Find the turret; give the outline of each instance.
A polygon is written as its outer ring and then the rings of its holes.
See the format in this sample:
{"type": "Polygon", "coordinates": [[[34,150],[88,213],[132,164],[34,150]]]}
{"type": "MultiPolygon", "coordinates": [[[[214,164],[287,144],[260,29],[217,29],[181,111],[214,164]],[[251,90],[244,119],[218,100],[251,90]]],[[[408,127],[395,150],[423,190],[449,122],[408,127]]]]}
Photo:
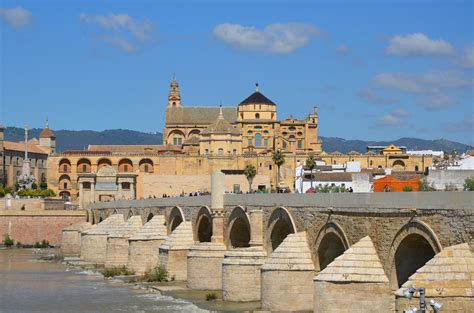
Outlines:
{"type": "Polygon", "coordinates": [[[179,89],[179,85],[177,81],[175,76],[173,76],[173,79],[170,85],[170,88],[168,100],[168,107],[181,107],[181,101],[179,89]]]}
{"type": "Polygon", "coordinates": [[[47,121],[46,119],[45,127],[41,133],[39,138],[40,146],[43,150],[45,150],[49,155],[55,153],[56,145],[56,138],[54,134],[49,127],[48,119],[47,121]]]}

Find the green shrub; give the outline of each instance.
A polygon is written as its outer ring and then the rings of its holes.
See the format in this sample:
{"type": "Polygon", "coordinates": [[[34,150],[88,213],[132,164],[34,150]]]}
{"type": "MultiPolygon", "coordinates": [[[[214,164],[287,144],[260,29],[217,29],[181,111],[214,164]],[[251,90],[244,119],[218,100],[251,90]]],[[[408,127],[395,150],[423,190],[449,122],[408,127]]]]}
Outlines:
{"type": "Polygon", "coordinates": [[[16,247],[18,248],[22,248],[22,243],[18,241],[16,243],[16,247]]]}
{"type": "Polygon", "coordinates": [[[38,185],[36,183],[32,183],[31,188],[31,189],[36,190],[38,189],[38,185]]]}
{"type": "Polygon", "coordinates": [[[409,192],[413,191],[413,188],[410,186],[404,186],[403,189],[404,192],[409,192]]]}
{"type": "Polygon", "coordinates": [[[40,244],[41,248],[49,248],[49,241],[45,240],[42,240],[41,245],[40,244]]]}
{"type": "Polygon", "coordinates": [[[154,268],[155,269],[148,270],[144,273],[143,280],[149,282],[167,282],[169,279],[169,274],[167,270],[164,266],[161,265],[154,268]]]}
{"type": "Polygon", "coordinates": [[[39,184],[41,190],[46,190],[48,185],[47,184],[46,182],[41,182],[40,185],[39,184]]]}
{"type": "Polygon", "coordinates": [[[12,238],[7,234],[5,234],[4,237],[3,243],[6,247],[10,247],[14,245],[14,242],[12,238]]]}
{"type": "Polygon", "coordinates": [[[126,266],[120,266],[122,267],[117,267],[107,268],[103,270],[102,271],[102,275],[105,277],[124,276],[134,275],[136,273],[132,271],[131,271],[126,268],[126,266]]]}
{"type": "Polygon", "coordinates": [[[5,196],[5,192],[3,188],[0,187],[0,197],[4,197],[5,196]]]}
{"type": "Polygon", "coordinates": [[[50,189],[43,190],[39,189],[33,190],[35,189],[24,189],[18,192],[18,194],[19,196],[24,197],[34,197],[39,198],[54,197],[55,195],[54,191],[50,189]]]}
{"type": "Polygon", "coordinates": [[[474,177],[470,177],[465,179],[464,188],[465,191],[474,191],[474,177]]]}
{"type": "Polygon", "coordinates": [[[213,301],[217,299],[217,296],[215,292],[209,292],[211,293],[207,293],[206,296],[206,301],[213,301]]]}

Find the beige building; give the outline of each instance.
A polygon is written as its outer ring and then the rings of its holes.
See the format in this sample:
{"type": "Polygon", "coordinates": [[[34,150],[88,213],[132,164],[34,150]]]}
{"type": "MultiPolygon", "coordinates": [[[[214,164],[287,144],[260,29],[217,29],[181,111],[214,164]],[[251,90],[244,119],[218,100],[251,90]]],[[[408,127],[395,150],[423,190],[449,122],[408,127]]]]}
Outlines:
{"type": "Polygon", "coordinates": [[[295,168],[306,161],[309,154],[314,154],[316,158],[330,164],[344,164],[350,161],[359,161],[362,169],[394,168],[399,170],[422,171],[432,163],[432,156],[415,156],[397,153],[376,154],[372,152],[364,154],[353,152],[347,154],[322,152],[322,143],[318,136],[318,114],[316,106],[305,119],[288,118],[284,120],[277,120],[277,105],[257,90],[235,107],[186,107],[182,104],[178,82],[174,78],[171,84],[165,114],[166,118],[163,134],[163,145],[91,145],[85,151],[68,151],[53,154],[48,160],[48,183],[60,196],[69,197],[83,205],[92,202],[169,195],[189,194],[198,191],[209,191],[210,187],[209,175],[216,171],[223,171],[226,175],[225,191],[230,192],[247,192],[249,187],[243,171],[247,164],[253,164],[258,171],[252,185],[253,189],[271,189],[277,187],[277,169],[272,159],[272,151],[281,150],[285,155],[285,162],[281,169],[282,181],[293,190],[294,184],[295,168]]]}

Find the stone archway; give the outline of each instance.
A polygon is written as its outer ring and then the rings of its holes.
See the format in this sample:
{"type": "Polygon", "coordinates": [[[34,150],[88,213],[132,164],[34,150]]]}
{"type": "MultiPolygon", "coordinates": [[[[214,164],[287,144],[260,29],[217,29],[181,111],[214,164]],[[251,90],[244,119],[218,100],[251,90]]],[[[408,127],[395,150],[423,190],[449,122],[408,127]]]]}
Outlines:
{"type": "Polygon", "coordinates": [[[271,215],[268,223],[267,232],[267,251],[270,252],[275,250],[283,241],[290,233],[296,233],[296,227],[292,217],[289,212],[286,208],[281,207],[274,210],[271,215]]]}
{"type": "Polygon", "coordinates": [[[183,221],[185,221],[184,215],[182,210],[180,207],[176,206],[171,211],[168,220],[168,234],[172,233],[183,221]]]}
{"type": "Polygon", "coordinates": [[[199,211],[196,219],[196,223],[194,229],[194,239],[200,242],[211,242],[212,232],[212,219],[210,210],[206,207],[202,207],[199,211]]]}
{"type": "Polygon", "coordinates": [[[148,222],[154,217],[153,213],[149,213],[147,217],[146,222],[148,222]]]}
{"type": "Polygon", "coordinates": [[[389,268],[390,278],[390,285],[392,289],[397,289],[403,285],[413,273],[421,267],[443,249],[437,237],[428,225],[420,221],[411,221],[404,226],[399,230],[391,244],[388,262],[390,262],[389,268]]]}
{"type": "Polygon", "coordinates": [[[318,234],[317,238],[314,245],[313,251],[314,255],[313,256],[315,263],[315,268],[320,271],[327,267],[335,258],[344,253],[344,251],[348,249],[350,245],[346,235],[342,229],[336,222],[330,222],[325,224],[318,234]]]}
{"type": "Polygon", "coordinates": [[[227,225],[228,233],[227,240],[226,240],[228,248],[235,248],[250,247],[250,222],[248,217],[244,209],[241,206],[234,208],[228,220],[228,227],[227,225]]]}

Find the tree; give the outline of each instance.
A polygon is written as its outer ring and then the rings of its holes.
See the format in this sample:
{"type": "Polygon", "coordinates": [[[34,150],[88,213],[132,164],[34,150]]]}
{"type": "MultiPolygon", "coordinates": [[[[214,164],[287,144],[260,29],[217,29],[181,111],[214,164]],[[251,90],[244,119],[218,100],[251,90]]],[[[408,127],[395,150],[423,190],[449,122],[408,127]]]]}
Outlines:
{"type": "Polygon", "coordinates": [[[474,191],[474,177],[470,177],[465,179],[464,188],[465,191],[474,191]]]}
{"type": "Polygon", "coordinates": [[[256,176],[257,172],[255,166],[254,166],[251,164],[247,164],[245,168],[244,169],[244,174],[246,177],[248,181],[249,185],[249,192],[253,191],[252,190],[251,185],[252,187],[253,178],[256,176]]]}
{"type": "Polygon", "coordinates": [[[306,161],[306,166],[309,170],[310,168],[310,174],[311,172],[310,178],[311,184],[311,188],[313,188],[313,179],[312,172],[313,170],[316,166],[316,162],[313,155],[309,155],[306,161]]]}
{"type": "Polygon", "coordinates": [[[277,189],[279,185],[280,173],[280,168],[285,162],[285,156],[280,150],[276,150],[278,151],[273,152],[272,159],[275,164],[277,167],[277,181],[276,179],[277,189]]]}

